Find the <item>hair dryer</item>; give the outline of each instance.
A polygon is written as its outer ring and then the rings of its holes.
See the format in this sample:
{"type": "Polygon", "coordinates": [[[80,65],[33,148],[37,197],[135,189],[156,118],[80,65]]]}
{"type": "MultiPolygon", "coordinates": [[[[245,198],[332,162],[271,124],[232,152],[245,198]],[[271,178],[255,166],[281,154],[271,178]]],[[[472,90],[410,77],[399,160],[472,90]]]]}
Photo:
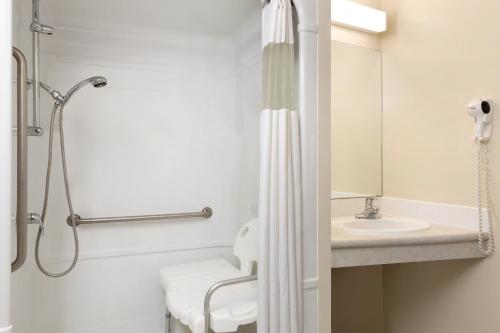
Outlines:
{"type": "Polygon", "coordinates": [[[490,140],[493,118],[492,102],[487,99],[478,98],[470,102],[467,106],[467,113],[474,118],[476,126],[475,129],[474,139],[482,142],[490,140]]]}

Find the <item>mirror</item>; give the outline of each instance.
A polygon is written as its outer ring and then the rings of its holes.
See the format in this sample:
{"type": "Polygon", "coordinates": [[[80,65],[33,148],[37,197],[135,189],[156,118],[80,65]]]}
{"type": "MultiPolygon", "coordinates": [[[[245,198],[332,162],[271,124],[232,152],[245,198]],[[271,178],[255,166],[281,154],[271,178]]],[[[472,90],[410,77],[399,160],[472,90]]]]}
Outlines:
{"type": "Polygon", "coordinates": [[[382,74],[381,55],[380,51],[335,41],[332,41],[332,111],[332,155],[332,199],[380,196],[382,195],[382,74]]]}

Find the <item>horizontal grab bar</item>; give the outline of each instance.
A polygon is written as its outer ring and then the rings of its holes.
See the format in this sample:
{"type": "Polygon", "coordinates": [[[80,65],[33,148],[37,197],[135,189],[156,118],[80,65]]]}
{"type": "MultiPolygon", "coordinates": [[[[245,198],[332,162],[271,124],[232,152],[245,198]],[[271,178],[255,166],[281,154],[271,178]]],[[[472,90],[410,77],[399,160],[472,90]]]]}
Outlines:
{"type": "MultiPolygon", "coordinates": [[[[83,218],[76,214],[74,215],[75,225],[77,226],[81,225],[98,224],[106,223],[129,222],[149,221],[154,220],[181,219],[192,218],[208,218],[212,216],[213,212],[210,207],[205,207],[199,212],[182,213],[168,214],[146,215],[133,216],[113,217],[89,218],[83,218]]],[[[72,217],[68,216],[67,220],[67,224],[72,227],[72,217]]]]}

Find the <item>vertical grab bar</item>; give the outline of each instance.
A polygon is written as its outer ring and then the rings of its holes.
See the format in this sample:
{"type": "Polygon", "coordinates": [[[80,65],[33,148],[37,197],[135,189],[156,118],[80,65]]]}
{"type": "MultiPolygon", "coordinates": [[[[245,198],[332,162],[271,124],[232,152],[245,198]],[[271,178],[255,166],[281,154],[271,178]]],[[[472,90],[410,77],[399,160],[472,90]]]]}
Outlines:
{"type": "Polygon", "coordinates": [[[17,247],[16,258],[11,264],[11,271],[13,272],[20,268],[25,262],[27,254],[27,218],[28,214],[27,207],[27,137],[28,139],[27,124],[27,64],[26,59],[22,52],[13,46],[13,56],[16,60],[17,64],[17,145],[17,200],[16,223],[17,247]]]}

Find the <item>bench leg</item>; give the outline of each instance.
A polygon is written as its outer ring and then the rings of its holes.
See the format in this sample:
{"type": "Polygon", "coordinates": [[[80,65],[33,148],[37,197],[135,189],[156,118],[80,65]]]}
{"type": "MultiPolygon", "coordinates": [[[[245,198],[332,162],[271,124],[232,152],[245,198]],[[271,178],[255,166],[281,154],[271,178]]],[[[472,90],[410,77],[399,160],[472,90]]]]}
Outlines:
{"type": "Polygon", "coordinates": [[[165,333],[171,333],[171,314],[166,306],[165,321],[165,333]]]}

